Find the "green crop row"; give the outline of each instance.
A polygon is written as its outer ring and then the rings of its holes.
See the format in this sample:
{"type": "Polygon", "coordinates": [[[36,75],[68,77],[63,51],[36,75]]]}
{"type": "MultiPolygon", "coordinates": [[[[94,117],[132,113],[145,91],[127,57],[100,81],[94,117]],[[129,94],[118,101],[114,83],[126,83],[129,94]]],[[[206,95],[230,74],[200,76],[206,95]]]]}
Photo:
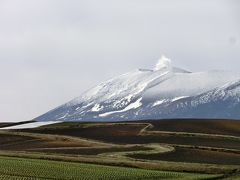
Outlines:
{"type": "Polygon", "coordinates": [[[40,179],[77,179],[86,180],[109,179],[113,180],[122,179],[183,179],[204,179],[216,177],[218,175],[195,174],[189,173],[167,172],[162,171],[146,170],[133,168],[117,167],[97,165],[76,163],[63,162],[43,160],[28,159],[20,158],[4,157],[0,157],[0,179],[4,179],[8,180],[15,179],[19,180],[40,179]]]}

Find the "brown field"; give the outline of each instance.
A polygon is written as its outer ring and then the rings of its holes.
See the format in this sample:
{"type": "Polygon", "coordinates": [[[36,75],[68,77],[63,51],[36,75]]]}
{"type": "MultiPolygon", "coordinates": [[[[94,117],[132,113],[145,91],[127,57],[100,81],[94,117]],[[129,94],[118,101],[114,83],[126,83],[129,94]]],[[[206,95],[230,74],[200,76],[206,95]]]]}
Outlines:
{"type": "Polygon", "coordinates": [[[23,142],[27,142],[35,140],[38,140],[35,138],[24,136],[17,135],[5,134],[0,134],[0,145],[1,149],[2,149],[7,146],[11,146],[11,145],[15,146],[15,145],[20,143],[21,144],[23,142]]]}
{"type": "Polygon", "coordinates": [[[199,172],[210,173],[225,173],[227,177],[231,175],[236,175],[240,170],[240,121],[226,120],[154,120],[150,121],[145,121],[113,123],[90,123],[68,122],[45,126],[33,129],[17,130],[0,130],[0,155],[49,159],[68,161],[85,162],[99,164],[138,167],[140,168],[179,171],[199,172]]]}
{"type": "Polygon", "coordinates": [[[148,154],[137,154],[129,155],[129,157],[131,157],[139,159],[161,160],[165,161],[182,162],[188,162],[207,163],[226,164],[230,164],[240,165],[239,158],[240,158],[239,154],[232,153],[220,152],[204,150],[187,148],[182,148],[178,147],[173,151],[168,153],[148,154]]]}
{"type": "MultiPolygon", "coordinates": [[[[84,138],[107,142],[117,144],[142,144],[153,143],[176,144],[185,145],[213,147],[233,149],[240,149],[240,140],[229,137],[226,134],[226,137],[209,137],[212,135],[202,136],[198,135],[194,136],[190,134],[183,134],[185,135],[178,134],[178,131],[170,131],[167,134],[165,128],[163,133],[158,131],[158,134],[144,134],[146,133],[139,134],[142,129],[149,125],[149,123],[138,123],[132,122],[130,123],[112,123],[90,124],[81,124],[76,127],[72,127],[64,126],[65,123],[63,123],[61,128],[54,127],[54,125],[25,131],[35,133],[51,134],[60,135],[67,135],[71,136],[84,138]]],[[[155,132],[160,126],[161,122],[157,123],[152,124],[152,121],[150,122],[153,126],[153,128],[148,128],[146,132],[155,132]],[[155,128],[155,124],[159,125],[155,128]]],[[[195,131],[195,127],[197,130],[199,122],[195,124],[197,125],[192,125],[193,131],[192,129],[191,133],[195,131]]],[[[233,121],[235,126],[237,123],[239,128],[238,130],[240,135],[240,122],[233,121]]],[[[176,126],[174,121],[170,120],[172,121],[168,121],[168,126],[170,126],[169,124],[176,126]]],[[[181,123],[181,126],[189,124],[188,120],[181,123]]],[[[208,131],[204,132],[202,129],[203,133],[207,133],[208,131]]],[[[225,127],[222,125],[223,129],[225,127]]],[[[178,128],[175,127],[174,130],[178,128]]],[[[217,124],[217,121],[214,122],[217,124]]],[[[209,123],[212,124],[212,122],[209,123]]]]}
{"type": "Polygon", "coordinates": [[[152,130],[155,131],[164,131],[179,132],[198,133],[215,134],[228,135],[239,136],[240,134],[240,122],[236,120],[209,120],[205,119],[183,120],[180,119],[176,120],[170,120],[152,121],[148,121],[154,126],[152,130]]]}

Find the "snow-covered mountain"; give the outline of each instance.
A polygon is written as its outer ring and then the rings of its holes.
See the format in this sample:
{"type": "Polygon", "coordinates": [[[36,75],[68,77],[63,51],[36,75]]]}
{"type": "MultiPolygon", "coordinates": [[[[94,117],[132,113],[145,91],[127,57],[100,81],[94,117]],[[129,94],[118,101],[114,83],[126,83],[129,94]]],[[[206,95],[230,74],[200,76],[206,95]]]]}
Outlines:
{"type": "Polygon", "coordinates": [[[240,73],[236,73],[223,71],[218,71],[198,72],[194,73],[172,66],[171,60],[163,56],[157,64],[154,70],[138,69],[114,78],[100,84],[84,93],[79,97],[36,118],[37,121],[48,121],[52,120],[63,121],[113,121],[151,119],[174,118],[223,118],[240,119],[240,73]]]}

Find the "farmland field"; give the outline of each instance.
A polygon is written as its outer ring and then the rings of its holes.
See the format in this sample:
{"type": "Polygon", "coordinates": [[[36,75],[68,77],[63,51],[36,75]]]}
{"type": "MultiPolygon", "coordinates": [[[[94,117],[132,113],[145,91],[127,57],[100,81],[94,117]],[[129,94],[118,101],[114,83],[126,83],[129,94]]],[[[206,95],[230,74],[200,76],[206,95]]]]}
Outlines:
{"type": "Polygon", "coordinates": [[[216,177],[220,177],[222,175],[216,175],[183,173],[160,171],[147,170],[131,168],[117,167],[105,166],[99,165],[95,165],[76,163],[60,162],[54,161],[40,160],[26,159],[18,158],[0,157],[0,179],[4,179],[8,180],[15,179],[31,179],[35,178],[44,179],[90,179],[94,180],[99,179],[157,179],[202,179],[208,179],[216,177]]]}
{"type": "Polygon", "coordinates": [[[228,120],[163,120],[107,123],[99,122],[67,122],[49,125],[31,129],[11,130],[0,130],[0,179],[19,179],[19,176],[29,179],[29,167],[33,166],[31,173],[42,173],[46,172],[47,176],[42,179],[53,179],[49,176],[67,178],[68,173],[72,174],[72,179],[82,177],[89,179],[89,174],[97,174],[94,179],[106,176],[107,179],[134,179],[133,177],[140,179],[168,179],[202,179],[210,179],[214,177],[219,177],[216,179],[238,179],[240,170],[240,121],[228,120]],[[91,172],[92,168],[97,172],[91,172]],[[51,171],[55,172],[57,174],[51,174],[51,171]]]}

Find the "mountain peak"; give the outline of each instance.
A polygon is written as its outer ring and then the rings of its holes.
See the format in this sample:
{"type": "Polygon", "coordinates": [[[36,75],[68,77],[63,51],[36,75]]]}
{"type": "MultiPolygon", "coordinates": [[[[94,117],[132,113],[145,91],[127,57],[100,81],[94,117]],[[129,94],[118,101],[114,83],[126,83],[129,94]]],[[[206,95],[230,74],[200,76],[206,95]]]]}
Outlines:
{"type": "Polygon", "coordinates": [[[222,71],[196,72],[191,73],[182,69],[172,66],[171,60],[164,56],[162,56],[157,63],[153,70],[141,69],[135,70],[130,72],[113,78],[87,91],[80,96],[71,101],[60,106],[36,118],[37,121],[59,120],[68,121],[118,121],[131,120],[152,119],[175,118],[187,117],[200,118],[204,117],[211,118],[239,118],[240,114],[239,110],[240,106],[240,73],[235,73],[222,71]]]}
{"type": "Polygon", "coordinates": [[[170,69],[168,70],[172,69],[172,63],[171,59],[167,58],[166,56],[162,55],[161,58],[160,58],[155,66],[154,71],[156,71],[164,69],[170,69]]]}

